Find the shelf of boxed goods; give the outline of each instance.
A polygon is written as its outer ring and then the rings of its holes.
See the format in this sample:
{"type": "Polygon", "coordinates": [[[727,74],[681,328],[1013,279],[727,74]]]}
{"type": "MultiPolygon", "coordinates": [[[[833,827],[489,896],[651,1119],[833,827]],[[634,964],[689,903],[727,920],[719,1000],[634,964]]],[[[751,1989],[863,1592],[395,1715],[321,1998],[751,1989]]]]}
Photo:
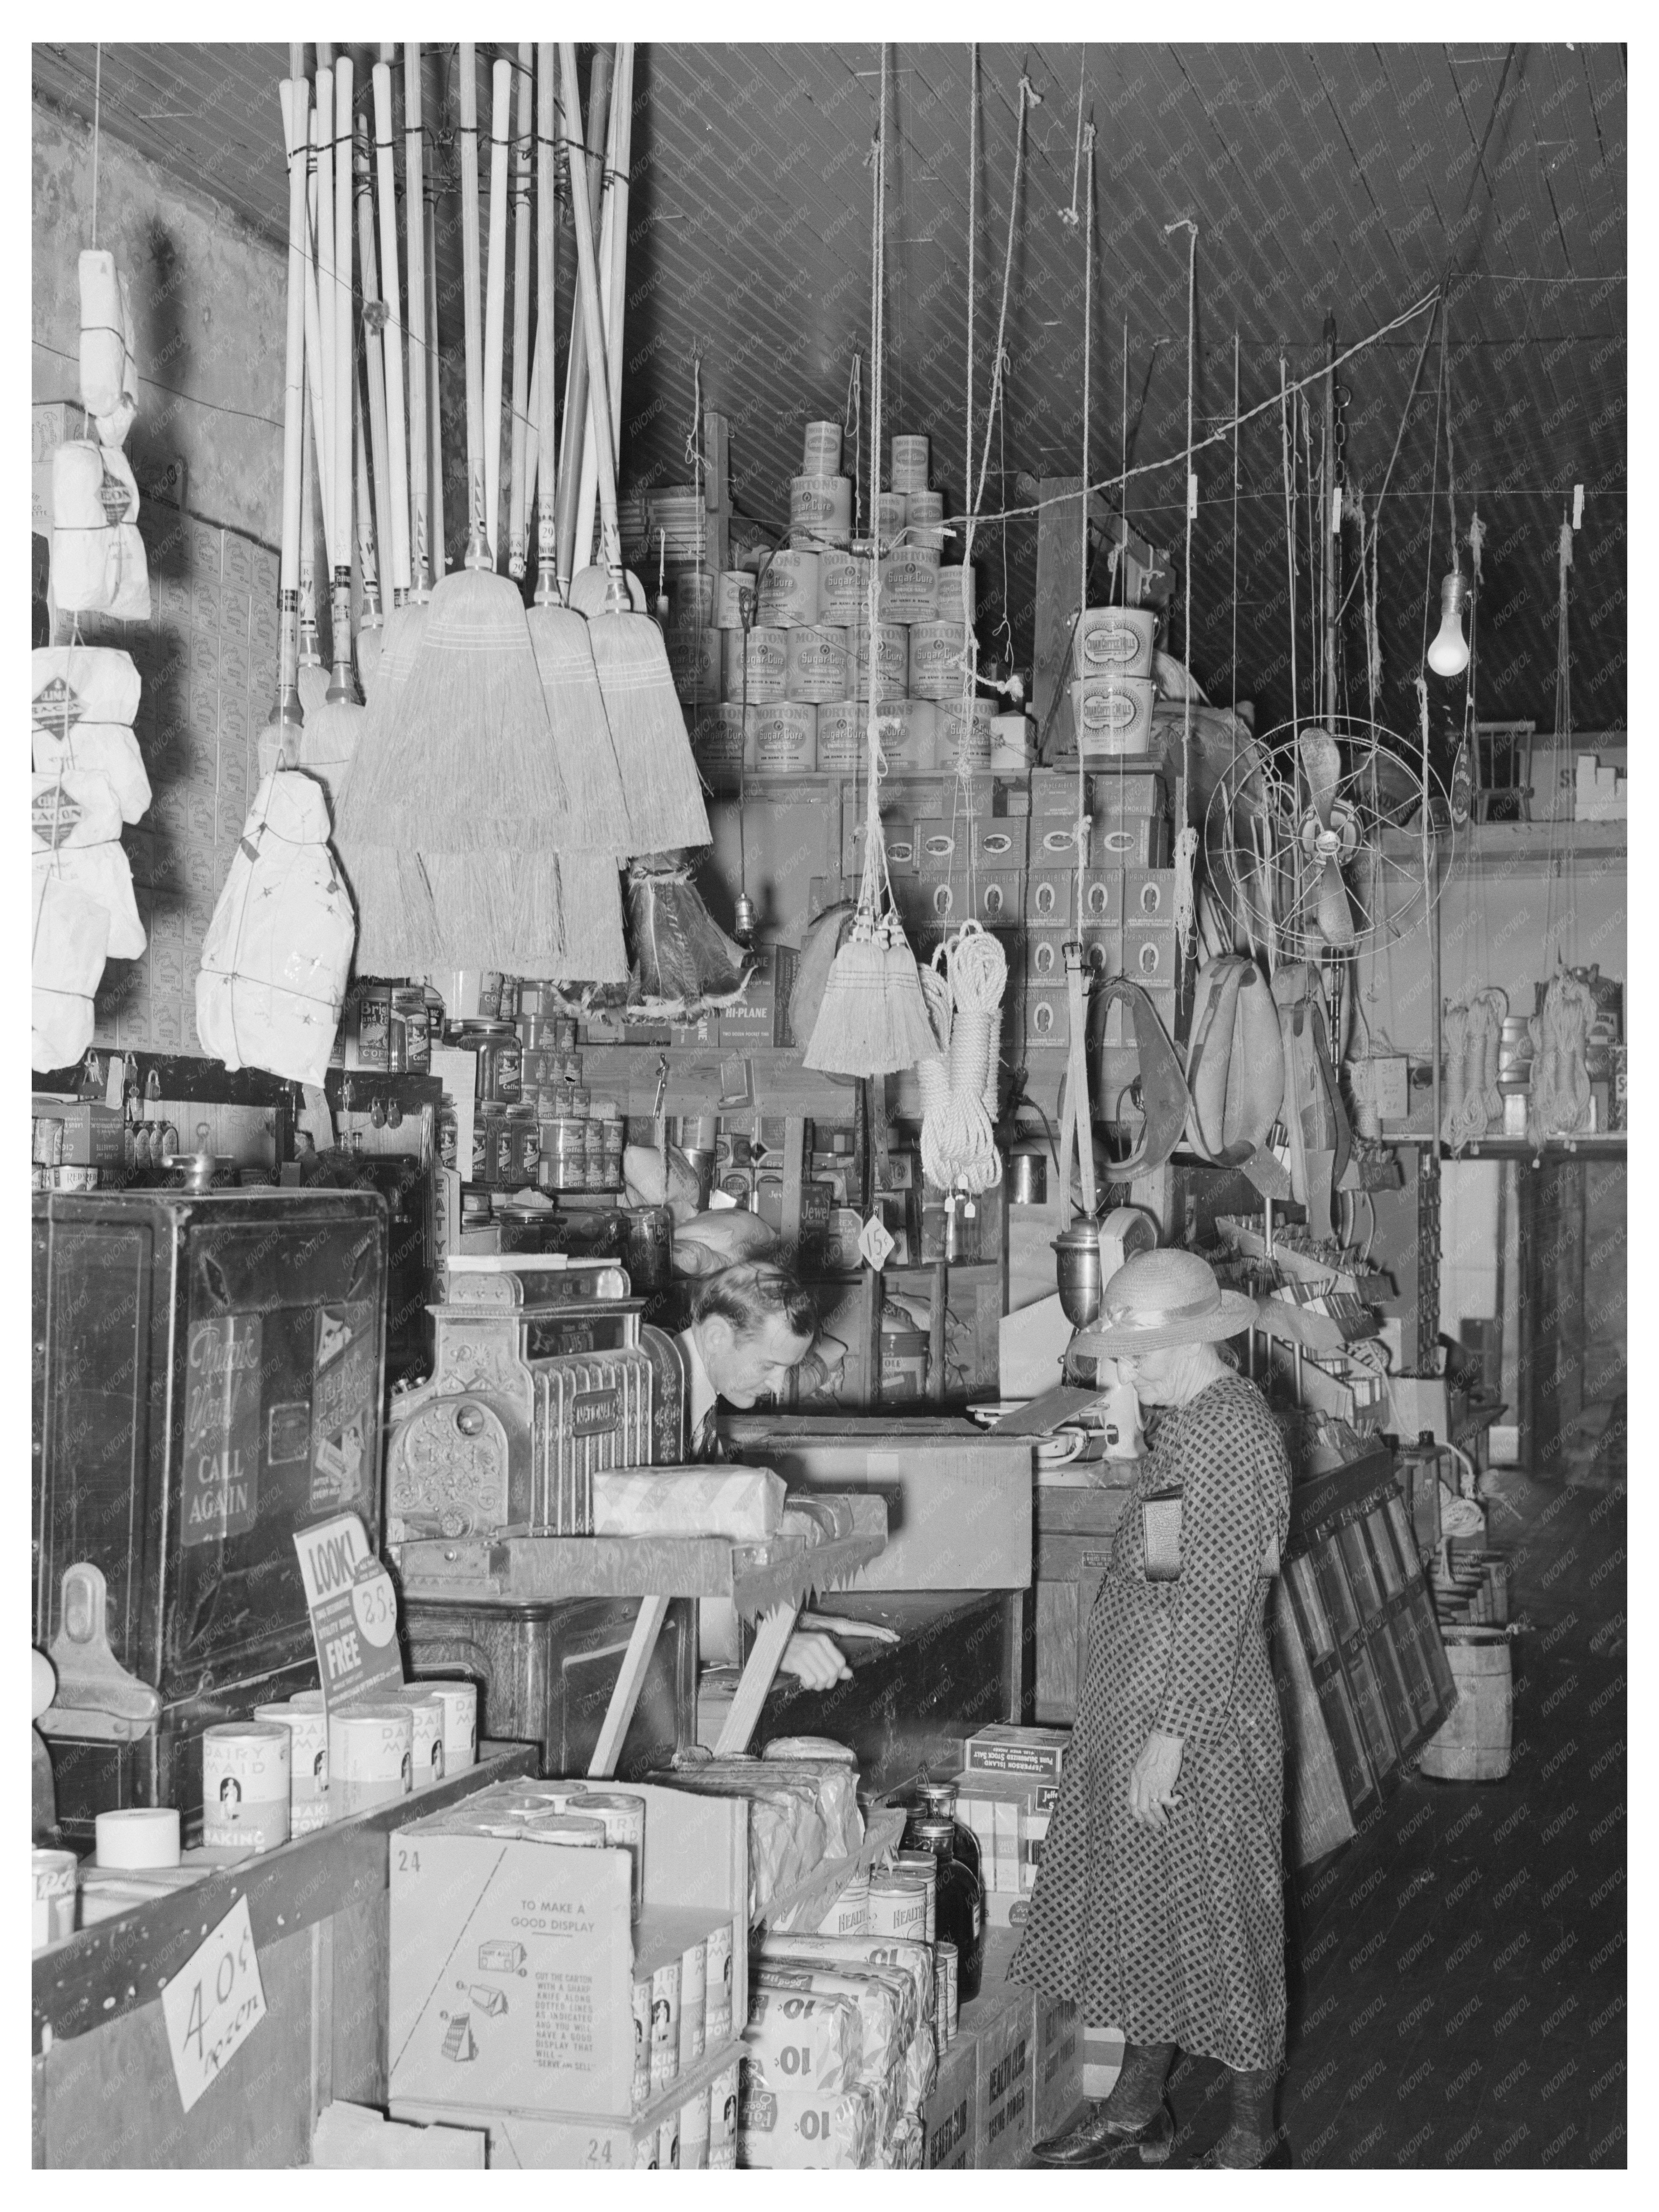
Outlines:
{"type": "Polygon", "coordinates": [[[880,1498],[855,1496],[819,1502],[845,1508],[850,1533],[817,1543],[781,1533],[763,1545],[740,1545],[723,1537],[544,1536],[412,1540],[401,1547],[398,1571],[406,1597],[529,1604],[593,1597],[639,1598],[640,1607],[588,1770],[596,1778],[612,1775],[672,1600],[725,1597],[760,1628],[715,1749],[720,1756],[744,1751],[802,1606],[808,1596],[847,1581],[886,1548],[888,1510],[880,1498]]]}
{"type": "Polygon", "coordinates": [[[412,1816],[442,1811],[489,1784],[534,1772],[533,1746],[483,1742],[476,1766],[395,1802],[331,1824],[265,1854],[186,1854],[185,1864],[206,1867],[199,1881],[163,1889],[149,1900],[34,1954],[32,1980],[34,2164],[38,2166],[285,2166],[307,2163],[315,2112],[332,2098],[381,2106],[387,2092],[384,2006],[388,1936],[389,1836],[412,1816]],[[181,2114],[161,1996],[186,1970],[206,1936],[245,1901],[264,2005],[252,2061],[229,2057],[224,2085],[210,2081],[199,2100],[181,2114]]]}

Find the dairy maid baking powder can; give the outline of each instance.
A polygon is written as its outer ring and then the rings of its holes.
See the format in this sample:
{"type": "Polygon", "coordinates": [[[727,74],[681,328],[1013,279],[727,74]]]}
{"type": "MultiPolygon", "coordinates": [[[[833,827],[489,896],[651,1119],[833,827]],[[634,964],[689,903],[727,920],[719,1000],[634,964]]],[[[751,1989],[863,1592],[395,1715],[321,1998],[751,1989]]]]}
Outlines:
{"type": "Polygon", "coordinates": [[[290,1836],[291,1738],[289,1729],[280,1723],[258,1722],[222,1724],[208,1729],[202,1737],[204,1844],[210,1847],[271,1850],[287,1842],[290,1836]]]}
{"type": "Polygon", "coordinates": [[[338,1709],[329,1716],[330,1818],[335,1822],[408,1795],[412,1788],[413,1717],[408,1706],[375,1701],[338,1709]]]}
{"type": "Polygon", "coordinates": [[[680,2057],[681,2071],[686,2071],[703,2056],[706,2045],[707,2001],[707,1938],[689,1946],[682,1956],[680,2057]]]}
{"type": "Polygon", "coordinates": [[[290,1739],[290,1834],[296,1838],[329,1823],[327,1750],[327,1723],[319,1702],[315,1709],[302,1708],[292,1703],[262,1705],[255,1708],[255,1719],[288,1728],[290,1739]]]}
{"type": "Polygon", "coordinates": [[[706,1942],[706,2045],[712,2048],[730,2039],[733,2032],[733,1931],[732,1923],[726,1921],[711,1930],[706,1942]]]}
{"type": "Polygon", "coordinates": [[[636,1919],[643,1908],[644,1872],[647,1815],[645,1800],[628,1793],[588,1791],[574,1808],[582,1817],[597,1819],[603,1824],[608,1845],[629,1852],[630,1862],[632,1913],[636,1919]]]}

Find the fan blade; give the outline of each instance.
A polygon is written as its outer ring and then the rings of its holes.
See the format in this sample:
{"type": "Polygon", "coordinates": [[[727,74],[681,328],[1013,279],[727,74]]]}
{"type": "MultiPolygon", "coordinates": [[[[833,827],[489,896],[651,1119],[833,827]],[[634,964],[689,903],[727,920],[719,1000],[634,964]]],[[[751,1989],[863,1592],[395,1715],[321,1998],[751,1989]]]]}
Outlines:
{"type": "Polygon", "coordinates": [[[1323,731],[1305,732],[1298,739],[1298,751],[1310,789],[1311,799],[1322,830],[1330,830],[1333,804],[1341,774],[1340,757],[1334,738],[1323,731]]]}
{"type": "Polygon", "coordinates": [[[1348,896],[1338,861],[1334,857],[1326,862],[1320,881],[1317,901],[1317,918],[1319,929],[1328,943],[1339,946],[1351,945],[1356,936],[1348,896]]]}

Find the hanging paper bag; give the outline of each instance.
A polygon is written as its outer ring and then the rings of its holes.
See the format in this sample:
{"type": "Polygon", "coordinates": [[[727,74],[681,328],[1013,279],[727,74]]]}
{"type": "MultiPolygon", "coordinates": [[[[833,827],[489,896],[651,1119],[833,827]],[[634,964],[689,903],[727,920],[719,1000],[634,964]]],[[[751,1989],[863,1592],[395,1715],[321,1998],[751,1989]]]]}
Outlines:
{"type": "Polygon", "coordinates": [[[81,721],[65,737],[35,724],[32,728],[32,753],[38,788],[42,779],[67,782],[82,773],[106,781],[118,805],[120,818],[129,823],[137,823],[148,808],[153,793],[133,731],[122,724],[81,721]]]}
{"type": "Polygon", "coordinates": [[[92,1042],[94,1028],[93,999],[103,971],[109,927],[106,911],[57,872],[50,860],[36,864],[32,891],[32,1066],[37,1069],[61,1068],[78,1060],[92,1042]]]}
{"type": "Polygon", "coordinates": [[[251,808],[204,942],[196,990],[197,1023],[203,1046],[232,1069],[250,1065],[303,1084],[322,1085],[340,1016],[356,930],[352,907],[327,842],[328,817],[321,787],[301,772],[277,770],[263,780],[251,808]]]}
{"type": "Polygon", "coordinates": [[[147,560],[136,521],[139,506],[136,480],[123,453],[86,441],[69,441],[53,453],[52,589],[56,605],[64,611],[104,611],[126,620],[148,620],[150,610],[147,560]]]}
{"type": "Polygon", "coordinates": [[[81,312],[80,378],[82,404],[94,417],[101,444],[118,447],[123,444],[137,410],[137,375],[130,295],[125,276],[117,271],[112,254],[103,250],[86,250],[80,254],[78,269],[81,312]]]}
{"type": "Polygon", "coordinates": [[[33,852],[40,854],[100,844],[119,839],[122,816],[115,791],[105,775],[70,768],[63,774],[35,774],[32,779],[31,830],[33,852]]]}
{"type": "Polygon", "coordinates": [[[141,678],[130,653],[115,648],[77,645],[33,649],[31,657],[32,720],[40,727],[62,736],[84,720],[133,726],[141,698],[141,678]]]}
{"type": "Polygon", "coordinates": [[[148,939],[134,898],[130,863],[119,842],[65,846],[55,853],[38,853],[32,863],[36,879],[52,873],[104,908],[107,921],[107,957],[136,959],[145,952],[148,939]]]}

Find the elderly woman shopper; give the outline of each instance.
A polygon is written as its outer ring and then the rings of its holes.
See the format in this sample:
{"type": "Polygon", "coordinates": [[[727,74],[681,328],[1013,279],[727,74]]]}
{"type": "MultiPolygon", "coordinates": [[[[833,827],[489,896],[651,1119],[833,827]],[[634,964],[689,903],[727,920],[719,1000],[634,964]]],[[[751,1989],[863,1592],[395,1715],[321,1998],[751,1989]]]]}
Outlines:
{"type": "Polygon", "coordinates": [[[1120,2027],[1127,2040],[1115,2089],[1071,2130],[1037,2147],[1037,2158],[1054,2166],[1091,2166],[1167,2160],[1175,2135],[1164,2085],[1176,2046],[1231,2069],[1230,2118],[1213,2161],[1226,2167],[1287,2162],[1273,2126],[1273,2091],[1284,2054],[1285,2008],[1281,1850],[1282,1735],[1263,1626],[1266,1601],[1288,1527],[1289,1469],[1283,1442],[1260,1394],[1219,1358],[1217,1346],[1249,1324],[1253,1302],[1222,1289],[1197,1255],[1164,1249],[1134,1257],[1110,1278],[1091,1348],[1112,1358],[1154,1419],[1150,1452],[1133,1479],[1096,1605],[1073,1741],[1012,1978],[1080,2004],[1085,2022],[1120,2027]]]}

